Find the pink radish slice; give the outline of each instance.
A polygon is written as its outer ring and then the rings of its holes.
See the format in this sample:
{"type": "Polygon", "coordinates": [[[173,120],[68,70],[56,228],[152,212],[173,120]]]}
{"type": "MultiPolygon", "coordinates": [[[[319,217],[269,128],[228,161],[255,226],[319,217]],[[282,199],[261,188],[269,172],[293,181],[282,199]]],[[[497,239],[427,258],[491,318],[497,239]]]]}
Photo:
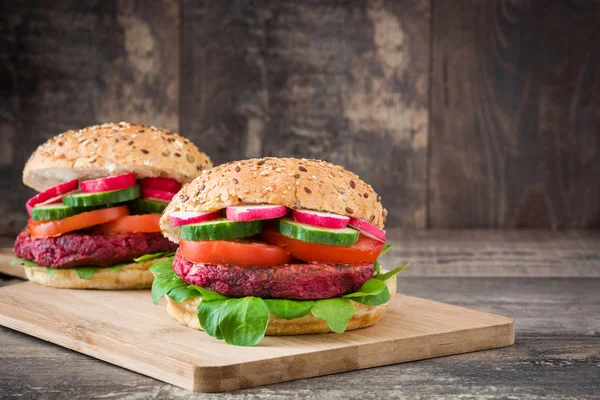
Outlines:
{"type": "Polygon", "coordinates": [[[286,206],[282,205],[247,205],[245,206],[232,206],[226,208],[226,216],[227,220],[249,222],[255,220],[262,220],[279,218],[285,216],[288,210],[286,206]]]}
{"type": "Polygon", "coordinates": [[[81,190],[85,193],[93,193],[125,189],[136,185],[136,177],[134,173],[127,173],[124,174],[97,179],[84,181],[81,182],[81,190]]]}
{"type": "Polygon", "coordinates": [[[181,188],[181,184],[177,180],[169,178],[155,177],[150,178],[145,178],[140,180],[140,186],[142,190],[144,189],[159,190],[168,192],[177,193],[181,188]]]}
{"type": "Polygon", "coordinates": [[[319,227],[333,229],[342,229],[346,227],[350,219],[349,217],[331,213],[307,210],[293,210],[292,218],[297,222],[319,227]]]}
{"type": "Polygon", "coordinates": [[[142,198],[147,199],[155,200],[165,202],[170,202],[175,195],[175,193],[165,191],[149,189],[143,189],[142,188],[141,193],[142,198]]]}
{"type": "Polygon", "coordinates": [[[31,209],[35,206],[39,205],[52,204],[62,202],[62,198],[63,196],[72,192],[78,190],[79,185],[79,181],[76,179],[66,182],[60,184],[50,188],[45,191],[38,194],[26,202],[26,208],[29,215],[31,216],[31,209]]]}
{"type": "Polygon", "coordinates": [[[375,226],[365,221],[361,220],[357,218],[351,218],[349,224],[351,226],[359,230],[364,235],[384,243],[386,242],[386,231],[375,226]]]}
{"type": "Polygon", "coordinates": [[[216,210],[218,211],[204,212],[191,212],[179,211],[173,212],[167,217],[172,226],[179,226],[193,224],[197,223],[204,222],[216,219],[221,218],[222,214],[222,210],[216,210]]]}

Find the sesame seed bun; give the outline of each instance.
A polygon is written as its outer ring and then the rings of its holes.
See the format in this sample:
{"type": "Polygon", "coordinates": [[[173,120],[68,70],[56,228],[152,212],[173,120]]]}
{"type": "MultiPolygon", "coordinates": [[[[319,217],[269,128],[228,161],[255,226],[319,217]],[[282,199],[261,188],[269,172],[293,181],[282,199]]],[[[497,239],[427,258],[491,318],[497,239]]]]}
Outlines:
{"type": "Polygon", "coordinates": [[[128,289],[136,289],[151,288],[153,280],[153,274],[148,270],[152,265],[167,260],[167,258],[160,258],[143,262],[127,264],[117,271],[112,271],[108,268],[102,268],[94,273],[90,280],[80,278],[74,270],[70,269],[58,269],[51,276],[46,267],[24,267],[27,278],[32,282],[43,285],[56,288],[79,289],[101,289],[105,290],[128,289]]]}
{"type": "Polygon", "coordinates": [[[189,211],[202,212],[218,210],[231,206],[245,204],[273,204],[284,205],[290,208],[323,211],[358,218],[369,222],[378,227],[383,228],[387,212],[382,206],[380,197],[371,186],[363,181],[355,174],[341,167],[323,161],[291,158],[263,158],[237,161],[221,165],[204,172],[190,183],[184,186],[174,198],[164,212],[160,222],[163,234],[174,242],[178,242],[180,238],[179,230],[170,224],[167,217],[171,213],[177,211],[189,211]]]}
{"type": "MultiPolygon", "coordinates": [[[[266,332],[266,336],[292,335],[322,333],[333,332],[327,325],[325,321],[309,313],[303,317],[290,320],[280,319],[271,313],[266,332]]],[[[375,324],[383,315],[396,292],[396,277],[392,277],[386,282],[390,295],[390,300],[386,303],[375,306],[369,306],[364,304],[351,301],[357,312],[349,320],[346,331],[367,327],[375,324]]],[[[178,303],[166,296],[167,308],[168,315],[180,323],[197,330],[202,330],[198,319],[197,310],[198,304],[202,301],[201,297],[188,299],[180,303],[178,303]]]]}
{"type": "Polygon", "coordinates": [[[93,179],[130,172],[134,172],[138,178],[153,177],[166,177],[175,179],[182,183],[189,182],[203,170],[212,167],[211,159],[187,139],[168,131],[149,126],[122,122],[117,124],[113,123],[92,126],[77,130],[70,130],[50,139],[38,147],[26,163],[23,173],[24,184],[37,190],[42,191],[60,183],[74,179],[93,179]]]}

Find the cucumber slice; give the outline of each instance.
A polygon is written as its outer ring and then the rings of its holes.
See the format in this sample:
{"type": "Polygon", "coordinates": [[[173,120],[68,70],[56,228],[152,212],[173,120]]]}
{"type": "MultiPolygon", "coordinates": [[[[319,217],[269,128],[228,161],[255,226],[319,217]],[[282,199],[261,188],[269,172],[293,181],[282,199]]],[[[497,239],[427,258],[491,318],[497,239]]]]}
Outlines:
{"type": "Polygon", "coordinates": [[[325,244],[337,246],[352,246],[357,242],[359,235],[359,231],[351,228],[333,229],[322,228],[297,222],[285,217],[279,221],[278,226],[279,232],[284,236],[305,242],[325,244]]]}
{"type": "Polygon", "coordinates": [[[43,205],[37,206],[31,209],[32,218],[36,221],[40,221],[57,220],[65,218],[87,211],[87,210],[80,208],[71,207],[64,204],[52,204],[48,205],[43,205]]]}
{"type": "Polygon", "coordinates": [[[180,227],[181,236],[183,240],[193,241],[214,240],[221,240],[248,237],[261,232],[262,228],[262,221],[257,221],[245,222],[229,221],[225,219],[219,219],[196,224],[186,225],[180,227]]]}
{"type": "Polygon", "coordinates": [[[140,196],[140,190],[138,185],[126,189],[113,191],[93,193],[79,193],[65,196],[63,199],[64,204],[74,207],[85,207],[96,206],[120,203],[136,199],[140,196]]]}
{"type": "Polygon", "coordinates": [[[164,210],[167,207],[168,203],[151,200],[145,199],[137,199],[132,202],[131,207],[135,212],[141,214],[154,213],[161,214],[164,210]]]}

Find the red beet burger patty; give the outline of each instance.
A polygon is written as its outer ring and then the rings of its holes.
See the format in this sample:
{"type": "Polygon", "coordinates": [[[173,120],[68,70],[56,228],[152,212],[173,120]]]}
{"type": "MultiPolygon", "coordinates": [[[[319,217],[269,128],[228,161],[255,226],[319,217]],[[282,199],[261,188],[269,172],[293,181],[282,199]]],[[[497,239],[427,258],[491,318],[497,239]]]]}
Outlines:
{"type": "Polygon", "coordinates": [[[346,264],[322,263],[294,264],[288,264],[273,266],[245,266],[206,264],[194,263],[183,258],[178,250],[173,263],[173,269],[175,273],[189,284],[200,286],[223,295],[234,297],[240,297],[253,296],[263,298],[276,298],[308,300],[313,299],[322,299],[335,297],[358,290],[374,274],[374,265],[368,263],[346,264]]]}
{"type": "Polygon", "coordinates": [[[15,240],[14,251],[16,256],[32,261],[42,266],[53,268],[68,268],[80,266],[109,266],[120,263],[129,262],[142,255],[168,251],[173,251],[177,248],[177,244],[171,242],[159,233],[126,233],[104,234],[93,234],[78,232],[73,232],[50,238],[32,238],[26,227],[15,240]]]}

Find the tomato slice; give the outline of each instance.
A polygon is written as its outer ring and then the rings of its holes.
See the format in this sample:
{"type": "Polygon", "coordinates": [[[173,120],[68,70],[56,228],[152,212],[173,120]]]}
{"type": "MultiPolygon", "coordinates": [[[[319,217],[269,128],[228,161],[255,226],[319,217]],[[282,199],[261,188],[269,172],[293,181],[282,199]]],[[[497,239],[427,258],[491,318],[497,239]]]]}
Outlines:
{"type": "Polygon", "coordinates": [[[227,264],[241,266],[270,266],[290,263],[294,259],[288,252],[280,247],[267,244],[262,242],[243,240],[216,240],[212,241],[180,241],[180,247],[183,257],[188,260],[196,263],[227,264]]]}
{"type": "Polygon", "coordinates": [[[107,208],[86,212],[62,219],[50,221],[39,221],[29,220],[28,226],[31,236],[35,238],[44,238],[58,236],[65,233],[90,227],[108,222],[129,214],[128,206],[119,206],[115,207],[107,208]]]}
{"type": "Polygon", "coordinates": [[[159,224],[161,214],[144,214],[142,215],[130,215],[124,216],[110,222],[100,225],[94,229],[94,233],[108,233],[131,232],[147,232],[145,233],[161,232],[159,224]]]}
{"type": "Polygon", "coordinates": [[[283,248],[290,252],[296,258],[305,261],[311,261],[341,263],[356,263],[367,262],[372,263],[377,259],[385,244],[379,241],[360,235],[358,241],[352,246],[337,246],[304,242],[294,239],[289,238],[272,229],[264,229],[262,235],[262,239],[266,242],[283,248]]]}

